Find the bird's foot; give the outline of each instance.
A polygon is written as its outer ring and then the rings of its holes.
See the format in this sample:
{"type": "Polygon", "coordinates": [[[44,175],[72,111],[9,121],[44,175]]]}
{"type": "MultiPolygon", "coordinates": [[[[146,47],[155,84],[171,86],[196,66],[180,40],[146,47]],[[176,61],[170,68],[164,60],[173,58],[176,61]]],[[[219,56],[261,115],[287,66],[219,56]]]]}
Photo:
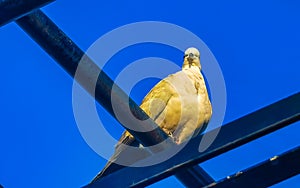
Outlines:
{"type": "Polygon", "coordinates": [[[180,142],[177,137],[174,136],[172,132],[167,132],[168,135],[171,139],[172,137],[173,142],[177,144],[178,146],[180,143],[180,142]]]}

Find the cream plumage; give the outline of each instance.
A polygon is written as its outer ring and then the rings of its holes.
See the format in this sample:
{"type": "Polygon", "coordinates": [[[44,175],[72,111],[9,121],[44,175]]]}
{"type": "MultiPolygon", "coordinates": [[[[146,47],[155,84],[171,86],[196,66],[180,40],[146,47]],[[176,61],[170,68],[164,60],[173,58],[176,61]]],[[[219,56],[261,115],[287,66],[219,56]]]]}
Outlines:
{"type": "MultiPolygon", "coordinates": [[[[209,99],[204,79],[201,73],[200,54],[196,48],[188,48],[185,52],[182,70],[174,74],[170,75],[156,84],[143,100],[140,106],[148,115],[151,118],[169,135],[173,138],[176,143],[179,144],[189,139],[194,135],[198,134],[205,129],[212,115],[212,108],[209,99]]],[[[118,157],[124,148],[120,146],[120,142],[129,145],[136,145],[134,137],[129,132],[125,131],[117,144],[114,155],[112,157],[101,172],[95,177],[93,181],[118,169],[120,166],[113,163],[118,157]]]]}

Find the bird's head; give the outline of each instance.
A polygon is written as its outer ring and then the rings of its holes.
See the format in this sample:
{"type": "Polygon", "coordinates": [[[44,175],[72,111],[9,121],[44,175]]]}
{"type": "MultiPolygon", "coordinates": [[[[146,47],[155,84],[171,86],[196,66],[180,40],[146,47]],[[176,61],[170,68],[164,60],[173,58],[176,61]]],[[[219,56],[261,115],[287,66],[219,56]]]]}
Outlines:
{"type": "Polygon", "coordinates": [[[196,48],[192,47],[190,48],[189,48],[185,51],[184,56],[184,60],[183,67],[181,68],[185,68],[198,67],[201,71],[200,58],[200,53],[196,48]]]}

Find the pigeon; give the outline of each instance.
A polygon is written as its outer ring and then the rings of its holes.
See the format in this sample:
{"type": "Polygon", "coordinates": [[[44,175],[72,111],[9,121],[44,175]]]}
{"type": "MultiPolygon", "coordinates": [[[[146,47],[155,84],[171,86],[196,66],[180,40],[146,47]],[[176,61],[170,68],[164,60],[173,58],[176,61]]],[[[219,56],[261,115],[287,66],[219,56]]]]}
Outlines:
{"type": "MultiPolygon", "coordinates": [[[[184,54],[184,61],[182,66],[182,70],[168,76],[155,85],[145,97],[141,103],[140,107],[149,117],[153,119],[160,128],[173,139],[176,144],[180,144],[199,134],[205,130],[212,115],[212,108],[207,89],[203,75],[201,74],[200,53],[196,48],[192,47],[186,50],[184,54]]],[[[109,174],[119,169],[122,166],[115,163],[124,149],[124,144],[132,146],[141,147],[141,146],[129,132],[125,131],[122,135],[118,143],[115,148],[115,152],[109,161],[100,173],[95,177],[91,183],[95,182],[96,180],[109,174]]]]}

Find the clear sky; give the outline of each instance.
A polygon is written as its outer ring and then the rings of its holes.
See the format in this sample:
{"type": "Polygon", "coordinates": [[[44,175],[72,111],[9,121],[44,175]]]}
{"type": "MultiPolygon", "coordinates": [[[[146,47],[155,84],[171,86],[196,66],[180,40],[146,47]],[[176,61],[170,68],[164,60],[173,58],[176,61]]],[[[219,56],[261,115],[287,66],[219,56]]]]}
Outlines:
{"type": "MultiPolygon", "coordinates": [[[[205,42],[216,58],[223,73],[227,92],[227,106],[224,123],[234,120],[267,105],[300,91],[300,52],[300,28],[299,24],[300,12],[300,3],[294,0],[238,1],[157,1],[95,1],[72,1],[60,0],[49,5],[42,9],[79,47],[85,50],[102,35],[125,24],[144,21],[162,21],[178,25],[194,33],[205,42]]],[[[0,168],[0,184],[6,187],[79,187],[88,183],[107,162],[88,146],[80,134],[74,117],[72,105],[72,87],[73,81],[70,76],[23,31],[14,22],[0,28],[0,49],[2,70],[0,76],[1,87],[0,98],[1,111],[0,142],[1,153],[0,168]]],[[[213,177],[218,180],[299,145],[300,123],[296,123],[206,162],[200,165],[213,177]]],[[[181,66],[183,53],[168,46],[156,44],[142,44],[129,47],[116,54],[110,61],[106,69],[111,78],[115,79],[122,68],[136,60],[151,56],[164,58],[172,61],[181,66]]],[[[130,95],[138,104],[157,80],[152,79],[138,83],[130,95]]],[[[109,122],[106,127],[114,137],[118,138],[122,131],[121,126],[117,123],[98,106],[98,113],[102,115],[103,120],[109,122]]],[[[173,176],[149,187],[183,187],[173,176]]],[[[300,187],[300,175],[274,186],[274,188],[293,187],[300,187]]]]}

